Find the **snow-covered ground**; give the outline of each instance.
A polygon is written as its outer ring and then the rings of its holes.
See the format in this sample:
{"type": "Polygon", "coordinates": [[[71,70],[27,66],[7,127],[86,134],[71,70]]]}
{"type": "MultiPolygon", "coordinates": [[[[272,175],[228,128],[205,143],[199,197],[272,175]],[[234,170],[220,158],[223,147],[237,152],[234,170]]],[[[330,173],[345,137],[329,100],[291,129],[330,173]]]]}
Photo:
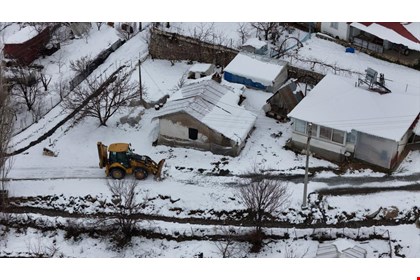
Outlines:
{"type": "MultiPolygon", "coordinates": [[[[143,197],[153,198],[147,208],[148,214],[177,218],[215,218],[214,213],[245,210],[245,206],[239,201],[237,191],[240,176],[256,168],[264,173],[302,176],[287,182],[290,198],[289,208],[299,211],[302,201],[305,156],[284,149],[284,145],[291,135],[291,124],[278,122],[265,116],[262,107],[272,94],[250,89],[246,89],[244,106],[257,115],[256,127],[240,155],[234,158],[191,149],[152,146],[152,142],[156,140],[157,120],[152,120],[157,112],[153,109],[145,109],[141,107],[129,107],[122,110],[110,120],[107,127],[99,127],[97,119],[85,119],[75,124],[69,123],[42,143],[15,157],[8,187],[11,197],[56,196],[57,200],[48,209],[62,209],[71,214],[81,210],[69,205],[70,200],[80,202],[80,198],[90,196],[105,200],[112,197],[107,186],[104,171],[98,168],[97,141],[107,144],[118,142],[130,142],[138,154],[146,154],[156,161],[166,159],[165,180],[158,182],[149,177],[139,183],[139,200],[143,197]],[[121,124],[120,117],[141,115],[141,120],[137,125],[121,124]],[[42,156],[43,147],[48,147],[57,153],[57,157],[42,156]],[[227,176],[215,176],[221,169],[230,171],[227,176]]],[[[399,186],[420,184],[420,151],[410,153],[395,173],[394,180],[384,181],[385,175],[368,169],[349,171],[339,177],[332,172],[338,166],[325,160],[310,158],[309,167],[325,170],[317,173],[310,180],[308,193],[350,187],[390,187],[396,190],[360,195],[325,195],[323,202],[331,218],[343,212],[356,213],[355,220],[382,208],[397,206],[402,215],[419,206],[420,197],[418,191],[398,191],[399,186]],[[363,178],[379,178],[372,181],[363,182],[363,178]],[[330,178],[344,183],[328,183],[330,178]],[[405,176],[411,176],[408,182],[405,176]]],[[[10,230],[0,240],[0,256],[25,256],[40,246],[47,247],[57,243],[58,253],[54,256],[75,257],[140,257],[189,258],[200,255],[215,258],[222,257],[215,241],[207,240],[180,241],[134,237],[131,247],[117,251],[109,240],[85,234],[79,239],[66,239],[64,230],[43,232],[30,228],[24,232],[10,230]]],[[[419,71],[375,59],[362,53],[346,54],[342,46],[312,36],[298,52],[304,58],[313,58],[362,73],[368,66],[384,73],[395,89],[407,90],[410,94],[420,94],[419,71]]],[[[399,254],[412,258],[420,257],[420,230],[413,224],[360,228],[361,233],[355,228],[327,228],[318,230],[344,232],[346,239],[365,249],[369,258],[376,258],[392,252],[395,258],[396,248],[390,249],[388,241],[377,239],[366,241],[353,241],[358,234],[389,234],[393,246],[400,246],[399,254]]],[[[314,233],[314,229],[297,228],[266,228],[268,234],[283,235],[287,232],[291,237],[287,239],[270,241],[259,254],[249,253],[249,244],[239,241],[236,257],[267,258],[300,257],[314,258],[319,242],[307,237],[314,233]]],[[[142,80],[146,87],[146,100],[155,101],[167,94],[172,95],[179,81],[191,65],[181,61],[173,65],[168,61],[147,59],[141,63],[142,80]]],[[[133,81],[138,82],[138,59],[147,57],[147,43],[141,32],[128,41],[112,54],[92,75],[110,71],[123,64],[137,67],[132,76],[133,81]]],[[[140,227],[165,233],[171,236],[182,235],[210,236],[221,230],[221,226],[157,221],[143,221],[140,227]]],[[[23,147],[41,135],[64,117],[62,108],[58,106],[46,116],[13,139],[13,150],[23,147]]],[[[88,38],[89,44],[81,39],[79,47],[64,46],[59,54],[67,62],[79,55],[101,51],[93,42],[112,42],[116,35],[111,31],[95,32],[88,38]]],[[[213,27],[223,33],[235,44],[239,39],[237,32],[238,23],[218,23],[213,27]]],[[[201,23],[174,23],[171,28],[175,31],[184,30],[184,35],[202,29],[201,23]]],[[[32,214],[32,218],[65,225],[65,218],[54,218],[40,214],[32,214]]],[[[50,73],[57,73],[56,58],[51,57],[42,61],[50,73]]],[[[93,202],[82,211],[87,214],[95,213],[97,206],[93,202]]],[[[236,230],[246,232],[250,228],[237,226],[236,230]]],[[[298,215],[290,221],[299,223],[298,215]]],[[[35,201],[29,199],[27,206],[35,201]]]]}

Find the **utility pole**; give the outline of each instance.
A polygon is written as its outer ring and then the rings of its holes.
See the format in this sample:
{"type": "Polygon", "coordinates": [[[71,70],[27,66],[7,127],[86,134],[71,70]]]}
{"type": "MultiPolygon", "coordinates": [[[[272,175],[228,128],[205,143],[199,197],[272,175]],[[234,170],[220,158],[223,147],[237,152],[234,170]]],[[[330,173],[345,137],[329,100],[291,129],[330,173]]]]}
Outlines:
{"type": "Polygon", "coordinates": [[[139,84],[140,100],[141,104],[143,104],[143,91],[142,86],[141,69],[141,56],[139,52],[139,58],[138,62],[139,66],[139,84]]]}
{"type": "Polygon", "coordinates": [[[302,205],[302,209],[306,209],[307,207],[307,194],[308,174],[308,170],[310,151],[310,142],[312,134],[312,124],[310,121],[308,124],[307,130],[308,128],[308,135],[306,147],[306,162],[305,169],[304,184],[303,201],[302,205]]]}

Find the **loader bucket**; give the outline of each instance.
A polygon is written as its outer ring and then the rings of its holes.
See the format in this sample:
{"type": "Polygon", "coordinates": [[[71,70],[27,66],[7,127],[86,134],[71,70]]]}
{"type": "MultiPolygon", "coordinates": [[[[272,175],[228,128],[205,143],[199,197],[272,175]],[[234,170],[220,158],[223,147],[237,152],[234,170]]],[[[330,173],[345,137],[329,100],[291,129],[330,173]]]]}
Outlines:
{"type": "Polygon", "coordinates": [[[99,159],[99,167],[102,168],[106,167],[107,161],[108,160],[107,155],[107,146],[101,143],[102,142],[97,142],[98,153],[99,159]]]}
{"type": "Polygon", "coordinates": [[[155,179],[158,181],[161,181],[162,179],[161,175],[162,171],[165,161],[165,159],[163,159],[159,161],[157,170],[155,175],[155,179]]]}

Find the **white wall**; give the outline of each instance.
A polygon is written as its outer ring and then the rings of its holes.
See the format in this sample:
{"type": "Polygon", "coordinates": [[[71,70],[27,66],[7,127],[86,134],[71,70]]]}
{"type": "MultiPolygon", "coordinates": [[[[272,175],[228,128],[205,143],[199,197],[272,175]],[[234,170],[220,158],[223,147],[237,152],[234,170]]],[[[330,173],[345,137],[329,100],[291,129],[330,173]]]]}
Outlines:
{"type": "Polygon", "coordinates": [[[162,118],[159,121],[159,130],[161,135],[164,136],[172,138],[176,138],[184,140],[196,141],[201,142],[207,142],[208,138],[204,135],[199,132],[196,140],[190,140],[189,137],[189,128],[184,126],[179,123],[175,123],[169,120],[162,118]]]}
{"type": "Polygon", "coordinates": [[[338,37],[341,39],[345,40],[349,40],[349,34],[350,26],[345,22],[338,22],[338,28],[336,29],[332,27],[331,26],[331,22],[322,22],[321,25],[321,32],[324,33],[325,33],[334,37],[338,37]]]}
{"type": "MultiPolygon", "coordinates": [[[[315,147],[333,152],[338,154],[342,154],[343,155],[346,151],[346,147],[342,145],[336,144],[332,142],[328,142],[320,140],[316,138],[311,138],[310,143],[310,147],[315,147]]],[[[297,133],[293,132],[292,135],[292,141],[300,142],[301,143],[306,144],[307,140],[307,136],[297,133]]]]}

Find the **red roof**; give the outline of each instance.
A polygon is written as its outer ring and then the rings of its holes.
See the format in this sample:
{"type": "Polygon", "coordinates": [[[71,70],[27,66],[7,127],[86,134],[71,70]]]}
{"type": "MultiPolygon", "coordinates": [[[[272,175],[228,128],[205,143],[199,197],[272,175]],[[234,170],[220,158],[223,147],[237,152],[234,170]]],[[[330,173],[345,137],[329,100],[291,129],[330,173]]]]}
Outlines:
{"type": "Polygon", "coordinates": [[[366,26],[367,27],[374,23],[375,23],[384,27],[392,30],[409,40],[410,40],[416,43],[420,43],[420,40],[407,30],[403,24],[399,22],[359,22],[362,24],[366,26]]]}

